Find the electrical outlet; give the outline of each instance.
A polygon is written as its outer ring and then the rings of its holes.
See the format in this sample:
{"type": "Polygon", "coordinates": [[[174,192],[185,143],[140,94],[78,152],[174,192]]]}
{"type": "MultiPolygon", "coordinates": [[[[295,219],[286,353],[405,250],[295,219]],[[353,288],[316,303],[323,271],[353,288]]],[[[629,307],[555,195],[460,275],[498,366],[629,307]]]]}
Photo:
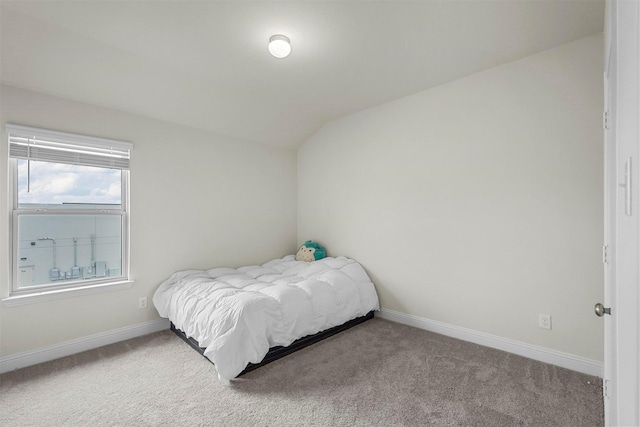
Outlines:
{"type": "Polygon", "coordinates": [[[551,330],[551,315],[545,314],[539,314],[539,327],[543,329],[551,330]]]}
{"type": "Polygon", "coordinates": [[[138,303],[138,307],[139,309],[143,309],[147,308],[147,297],[140,297],[138,303]]]}

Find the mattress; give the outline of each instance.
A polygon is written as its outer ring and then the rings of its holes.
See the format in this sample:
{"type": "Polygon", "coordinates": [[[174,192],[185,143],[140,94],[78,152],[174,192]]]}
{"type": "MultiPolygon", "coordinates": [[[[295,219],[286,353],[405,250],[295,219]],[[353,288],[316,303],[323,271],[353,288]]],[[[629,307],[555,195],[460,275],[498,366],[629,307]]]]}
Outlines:
{"type": "Polygon", "coordinates": [[[293,254],[264,264],[236,268],[214,268],[210,270],[190,270],[177,272],[160,285],[153,298],[154,304],[160,315],[167,318],[188,337],[197,341],[204,349],[204,355],[214,363],[221,380],[233,379],[249,365],[261,362],[271,347],[287,346],[299,338],[326,330],[379,309],[378,298],[373,284],[361,265],[354,260],[343,257],[329,257],[309,263],[295,260],[293,254]]]}

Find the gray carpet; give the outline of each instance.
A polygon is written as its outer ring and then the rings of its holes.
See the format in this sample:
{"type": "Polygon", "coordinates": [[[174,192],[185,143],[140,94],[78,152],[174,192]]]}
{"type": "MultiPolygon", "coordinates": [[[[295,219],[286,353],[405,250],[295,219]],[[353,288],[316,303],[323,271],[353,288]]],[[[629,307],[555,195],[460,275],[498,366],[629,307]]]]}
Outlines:
{"type": "Polygon", "coordinates": [[[0,426],[20,426],[312,426],[599,426],[603,425],[603,406],[600,386],[587,384],[598,379],[510,354],[379,319],[374,319],[259,369],[229,384],[218,382],[214,366],[169,331],[157,333],[5,374],[0,377],[0,426]]]}

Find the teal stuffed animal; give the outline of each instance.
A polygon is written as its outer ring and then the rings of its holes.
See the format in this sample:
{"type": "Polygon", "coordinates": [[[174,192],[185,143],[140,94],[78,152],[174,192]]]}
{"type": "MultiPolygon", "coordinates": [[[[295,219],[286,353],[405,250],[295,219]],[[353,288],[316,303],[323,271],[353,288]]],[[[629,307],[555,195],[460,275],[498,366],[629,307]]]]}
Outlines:
{"type": "Polygon", "coordinates": [[[304,243],[299,249],[296,255],[296,260],[299,261],[311,262],[326,257],[326,251],[324,247],[317,243],[310,240],[304,243]]]}

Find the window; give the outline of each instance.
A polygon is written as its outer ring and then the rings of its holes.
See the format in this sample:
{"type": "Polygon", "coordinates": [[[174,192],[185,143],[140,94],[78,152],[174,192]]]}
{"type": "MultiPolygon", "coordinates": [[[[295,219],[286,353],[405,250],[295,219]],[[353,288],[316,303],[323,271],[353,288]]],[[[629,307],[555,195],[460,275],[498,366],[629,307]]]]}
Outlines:
{"type": "Polygon", "coordinates": [[[128,174],[131,143],[8,124],[6,128],[9,136],[11,231],[11,261],[12,281],[11,296],[15,296],[120,283],[129,280],[128,257],[128,174]]]}

